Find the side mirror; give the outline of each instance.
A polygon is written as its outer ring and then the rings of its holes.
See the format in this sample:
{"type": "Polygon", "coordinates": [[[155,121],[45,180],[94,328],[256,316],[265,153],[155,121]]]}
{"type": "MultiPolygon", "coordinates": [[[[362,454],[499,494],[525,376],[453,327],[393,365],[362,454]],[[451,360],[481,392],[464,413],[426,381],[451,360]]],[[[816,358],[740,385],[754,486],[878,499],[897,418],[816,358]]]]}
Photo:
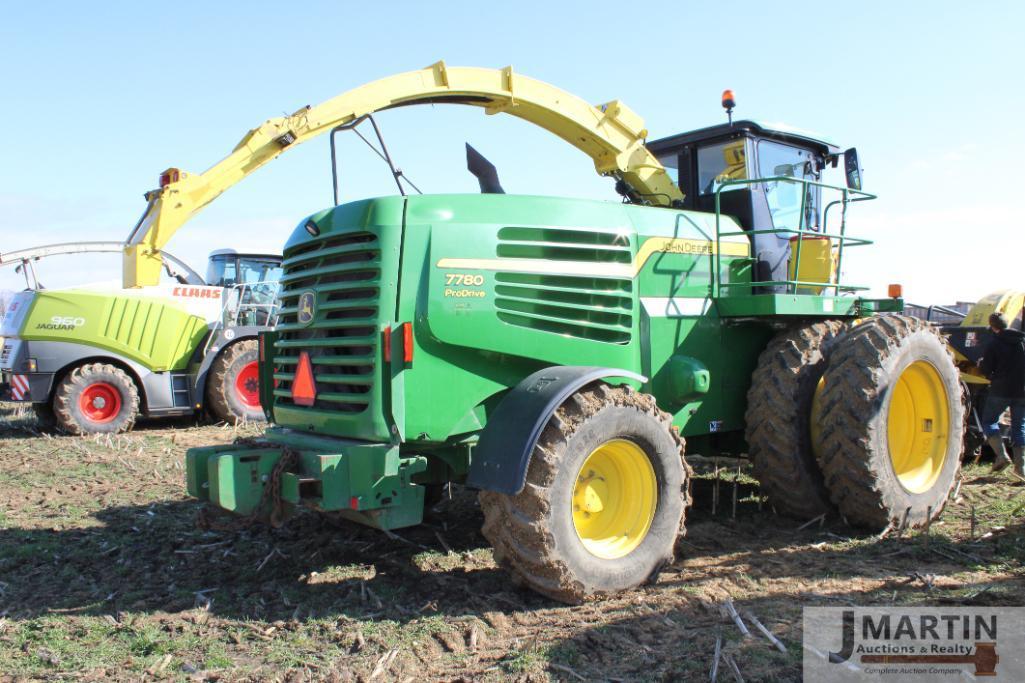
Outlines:
{"type": "Polygon", "coordinates": [[[862,190],[862,177],[856,148],[850,148],[844,151],[844,164],[846,180],[846,184],[849,189],[858,190],[862,190]]]}

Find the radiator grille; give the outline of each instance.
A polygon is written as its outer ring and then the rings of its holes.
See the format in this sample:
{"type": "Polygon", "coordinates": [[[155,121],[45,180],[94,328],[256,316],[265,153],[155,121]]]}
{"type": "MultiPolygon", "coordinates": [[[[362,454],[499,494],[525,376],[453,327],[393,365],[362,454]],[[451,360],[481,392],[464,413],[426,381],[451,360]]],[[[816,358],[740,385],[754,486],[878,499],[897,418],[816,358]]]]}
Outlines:
{"type": "Polygon", "coordinates": [[[311,409],[350,413],[358,413],[367,409],[373,390],[378,339],[377,326],[379,290],[381,275],[380,252],[377,237],[370,233],[360,232],[336,236],[300,245],[285,252],[281,282],[281,307],[273,360],[275,367],[275,404],[298,408],[291,399],[291,387],[300,353],[306,350],[311,360],[318,393],[311,409]],[[315,303],[313,321],[307,325],[298,322],[299,299],[305,292],[313,292],[315,303]]]}

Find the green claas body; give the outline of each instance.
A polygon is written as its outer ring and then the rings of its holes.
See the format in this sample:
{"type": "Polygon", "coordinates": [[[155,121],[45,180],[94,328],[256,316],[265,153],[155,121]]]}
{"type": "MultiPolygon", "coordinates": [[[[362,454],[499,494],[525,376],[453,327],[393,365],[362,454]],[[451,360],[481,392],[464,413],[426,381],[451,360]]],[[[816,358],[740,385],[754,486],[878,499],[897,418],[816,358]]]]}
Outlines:
{"type": "MultiPolygon", "coordinates": [[[[787,274],[801,244],[788,241],[793,234],[822,241],[802,227],[781,225],[759,232],[717,210],[723,197],[777,200],[767,188],[794,183],[800,210],[822,186],[809,178],[753,180],[754,168],[730,192],[694,193],[696,211],[564,198],[496,194],[389,197],[352,202],[313,215],[299,224],[284,248],[280,325],[260,338],[261,402],[271,426],[261,441],[191,449],[187,455],[188,492],[225,510],[278,522],[302,506],[388,530],[421,523],[426,501],[446,482],[482,489],[485,529],[498,561],[540,592],[567,601],[636,586],[672,558],[690,486],[682,448],[707,455],[748,452],[776,510],[801,518],[838,508],[850,522],[874,528],[893,523],[918,524],[937,514],[956,473],[962,415],[955,369],[939,336],[903,315],[873,315],[902,310],[901,299],[866,299],[828,274],[811,279],[787,274]],[[756,235],[777,231],[787,248],[771,277],[755,274],[767,259],[756,235]],[[875,380],[879,394],[864,388],[875,380]]],[[[845,201],[833,207],[833,235],[856,192],[832,187],[845,201]]],[[[834,237],[826,258],[842,258],[841,243],[855,239],[834,237]]]]}
{"type": "Polygon", "coordinates": [[[93,347],[95,356],[120,356],[139,364],[154,372],[185,370],[195,348],[208,333],[208,318],[220,313],[220,292],[212,288],[201,288],[218,296],[209,296],[211,312],[209,316],[185,308],[191,300],[180,296],[173,296],[171,292],[191,289],[185,286],[159,287],[156,293],[100,290],[92,291],[87,289],[56,291],[44,290],[24,295],[30,307],[18,336],[22,341],[40,344],[47,342],[84,344],[93,347]]]}

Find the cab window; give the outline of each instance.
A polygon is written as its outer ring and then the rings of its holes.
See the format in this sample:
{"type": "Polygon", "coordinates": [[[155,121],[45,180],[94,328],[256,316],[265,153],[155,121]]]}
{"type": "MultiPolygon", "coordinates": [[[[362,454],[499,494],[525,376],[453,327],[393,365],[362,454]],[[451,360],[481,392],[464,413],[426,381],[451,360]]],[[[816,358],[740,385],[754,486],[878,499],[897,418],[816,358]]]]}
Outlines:
{"type": "Polygon", "coordinates": [[[263,308],[268,309],[260,315],[267,314],[277,298],[279,287],[278,281],[281,275],[282,268],[277,261],[247,258],[239,258],[238,263],[240,278],[236,284],[242,285],[241,304],[245,307],[259,309],[263,308]]]}
{"type": "MultiPolygon", "coordinates": [[[[814,186],[781,180],[765,183],[765,195],[775,229],[796,229],[817,226],[819,189],[814,186]]],[[[760,178],[783,177],[814,181],[818,179],[816,158],[813,152],[773,141],[758,140],[758,174],[760,178]]]]}
{"type": "Polygon", "coordinates": [[[679,154],[675,153],[659,156],[658,158],[660,162],[665,168],[673,183],[679,187],[680,187],[679,169],[679,154]]]}
{"type": "Polygon", "coordinates": [[[236,260],[234,256],[216,256],[209,259],[206,277],[207,284],[211,286],[233,286],[237,281],[236,260]]]}
{"type": "Polygon", "coordinates": [[[264,282],[275,282],[281,277],[281,265],[274,261],[247,259],[239,259],[239,266],[241,274],[239,282],[246,284],[252,284],[264,282]]]}
{"type": "MultiPolygon", "coordinates": [[[[699,147],[697,152],[698,168],[698,190],[701,195],[713,195],[727,180],[744,180],[748,178],[747,166],[748,152],[748,143],[745,138],[699,147]]],[[[723,191],[727,191],[735,189],[745,189],[746,185],[726,186],[723,191]]]]}

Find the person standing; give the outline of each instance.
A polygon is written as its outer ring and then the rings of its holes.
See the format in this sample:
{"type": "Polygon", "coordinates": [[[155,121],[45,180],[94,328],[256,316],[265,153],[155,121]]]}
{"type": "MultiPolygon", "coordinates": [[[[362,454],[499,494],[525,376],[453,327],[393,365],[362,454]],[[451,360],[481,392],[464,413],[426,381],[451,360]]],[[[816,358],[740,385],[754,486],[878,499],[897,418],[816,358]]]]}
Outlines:
{"type": "Polygon", "coordinates": [[[1007,455],[1000,429],[1000,419],[1006,409],[1010,409],[1011,417],[1010,439],[1012,445],[1014,472],[1020,477],[1025,477],[1025,333],[1008,328],[1007,318],[1002,313],[992,313],[989,318],[990,329],[994,333],[978,366],[991,383],[983,409],[982,422],[987,441],[995,455],[992,472],[1000,472],[1013,462],[1007,455]]]}

